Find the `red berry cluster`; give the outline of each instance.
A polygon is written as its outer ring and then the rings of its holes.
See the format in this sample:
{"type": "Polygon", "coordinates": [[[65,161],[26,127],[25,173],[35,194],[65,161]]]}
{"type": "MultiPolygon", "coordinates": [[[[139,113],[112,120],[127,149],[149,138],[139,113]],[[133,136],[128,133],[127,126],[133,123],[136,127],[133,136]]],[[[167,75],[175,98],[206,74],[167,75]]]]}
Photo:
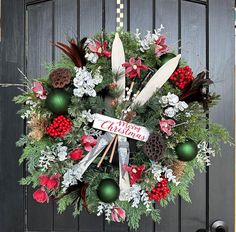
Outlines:
{"type": "Polygon", "coordinates": [[[167,178],[163,178],[162,181],[160,181],[149,193],[148,191],[149,198],[150,200],[154,200],[159,202],[163,197],[165,199],[170,192],[170,188],[169,190],[167,183],[168,185],[168,180],[167,178]]]}
{"type": "Polygon", "coordinates": [[[170,77],[170,79],[178,88],[182,90],[192,82],[193,78],[193,73],[190,67],[189,66],[185,66],[185,67],[178,68],[170,77]]]}
{"type": "Polygon", "coordinates": [[[53,123],[48,127],[46,129],[47,134],[55,138],[58,137],[62,138],[65,135],[70,131],[72,127],[72,123],[70,119],[67,118],[62,115],[53,119],[53,123]]]}

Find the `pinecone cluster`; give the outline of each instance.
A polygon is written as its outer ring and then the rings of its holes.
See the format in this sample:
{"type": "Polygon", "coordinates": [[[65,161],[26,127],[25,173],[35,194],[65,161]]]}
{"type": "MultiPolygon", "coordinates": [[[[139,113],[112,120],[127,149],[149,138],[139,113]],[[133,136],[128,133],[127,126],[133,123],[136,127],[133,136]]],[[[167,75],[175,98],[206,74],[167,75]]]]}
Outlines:
{"type": "Polygon", "coordinates": [[[50,73],[49,77],[51,81],[53,87],[56,88],[63,88],[68,84],[71,82],[71,73],[68,69],[64,68],[59,68],[50,73]]]}

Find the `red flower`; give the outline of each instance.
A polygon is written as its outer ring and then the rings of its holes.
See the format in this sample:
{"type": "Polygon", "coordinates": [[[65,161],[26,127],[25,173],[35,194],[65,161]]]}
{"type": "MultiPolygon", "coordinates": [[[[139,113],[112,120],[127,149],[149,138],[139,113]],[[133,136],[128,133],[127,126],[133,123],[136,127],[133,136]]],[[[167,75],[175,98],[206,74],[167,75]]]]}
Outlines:
{"type": "Polygon", "coordinates": [[[81,138],[81,144],[85,147],[83,148],[87,151],[90,151],[94,145],[95,146],[97,144],[97,140],[93,138],[94,137],[90,135],[86,135],[84,134],[81,138]]]}
{"type": "Polygon", "coordinates": [[[46,192],[44,188],[42,188],[37,190],[33,193],[33,197],[37,202],[42,203],[49,202],[49,198],[47,193],[46,192]]]}
{"type": "Polygon", "coordinates": [[[129,173],[131,181],[130,184],[131,182],[131,186],[137,182],[141,177],[142,174],[145,169],[145,165],[136,166],[136,165],[133,166],[123,165],[123,169],[129,173]]]}
{"type": "Polygon", "coordinates": [[[163,36],[159,36],[157,40],[155,42],[156,47],[155,48],[155,52],[158,57],[159,57],[164,54],[167,53],[168,49],[168,46],[166,44],[166,37],[162,35],[163,36]]]}
{"type": "Polygon", "coordinates": [[[32,88],[31,88],[34,93],[35,93],[36,97],[37,97],[43,100],[47,98],[46,97],[47,92],[44,88],[42,83],[38,81],[34,81],[33,86],[32,88]]]}
{"type": "Polygon", "coordinates": [[[159,202],[160,200],[164,198],[165,199],[170,192],[170,189],[168,187],[168,180],[167,178],[163,178],[163,180],[158,183],[149,193],[148,191],[149,198],[150,200],[154,200],[159,202]]]}
{"type": "Polygon", "coordinates": [[[59,186],[59,179],[61,175],[60,174],[56,174],[54,175],[50,177],[49,177],[45,175],[43,175],[39,176],[40,181],[40,185],[44,186],[45,187],[50,190],[52,189],[56,190],[59,186]]]}
{"type": "Polygon", "coordinates": [[[146,70],[144,71],[148,70],[148,67],[146,65],[142,64],[142,62],[140,58],[139,57],[136,61],[134,57],[133,57],[129,59],[129,62],[124,62],[126,63],[122,64],[123,68],[124,66],[126,70],[125,72],[127,76],[131,79],[135,78],[136,76],[140,77],[141,74],[140,73],[141,70],[146,70]]]}
{"type": "Polygon", "coordinates": [[[159,121],[161,131],[165,133],[169,136],[172,135],[172,131],[171,131],[174,126],[176,125],[175,121],[171,119],[166,119],[168,120],[162,119],[164,120],[160,120],[160,123],[159,121]]]}
{"type": "Polygon", "coordinates": [[[119,207],[114,207],[112,211],[112,215],[110,216],[112,216],[112,220],[115,222],[120,222],[125,220],[126,216],[125,210],[119,207]]]}
{"type": "Polygon", "coordinates": [[[72,152],[71,151],[69,155],[70,159],[75,160],[79,160],[83,158],[84,156],[83,155],[84,151],[78,148],[76,150],[75,148],[72,152]]]}
{"type": "Polygon", "coordinates": [[[89,48],[91,52],[95,53],[99,56],[104,56],[109,58],[111,56],[111,52],[110,52],[106,50],[107,48],[107,41],[104,41],[103,44],[99,41],[97,40],[95,40],[95,43],[89,43],[88,48],[89,48]]]}
{"type": "Polygon", "coordinates": [[[53,123],[48,127],[46,129],[47,134],[55,138],[58,137],[62,138],[68,133],[69,133],[72,127],[72,123],[70,119],[65,117],[62,115],[53,119],[53,123]]]}

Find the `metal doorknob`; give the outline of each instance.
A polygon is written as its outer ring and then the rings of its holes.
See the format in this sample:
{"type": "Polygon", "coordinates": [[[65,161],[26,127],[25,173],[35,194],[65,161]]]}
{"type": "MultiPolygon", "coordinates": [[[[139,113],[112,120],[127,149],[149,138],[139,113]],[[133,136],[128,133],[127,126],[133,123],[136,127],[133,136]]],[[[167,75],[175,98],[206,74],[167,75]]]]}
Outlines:
{"type": "Polygon", "coordinates": [[[211,232],[228,232],[228,228],[227,224],[223,221],[217,220],[219,221],[215,221],[211,226],[211,232]]]}

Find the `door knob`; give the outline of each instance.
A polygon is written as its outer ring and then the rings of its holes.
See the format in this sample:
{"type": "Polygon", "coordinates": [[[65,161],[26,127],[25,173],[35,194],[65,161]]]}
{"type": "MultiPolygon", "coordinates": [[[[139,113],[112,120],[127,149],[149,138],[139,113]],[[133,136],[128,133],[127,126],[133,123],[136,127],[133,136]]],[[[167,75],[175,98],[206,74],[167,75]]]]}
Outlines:
{"type": "Polygon", "coordinates": [[[211,226],[211,232],[228,232],[228,228],[227,224],[223,221],[217,220],[219,221],[215,221],[211,226]]]}

